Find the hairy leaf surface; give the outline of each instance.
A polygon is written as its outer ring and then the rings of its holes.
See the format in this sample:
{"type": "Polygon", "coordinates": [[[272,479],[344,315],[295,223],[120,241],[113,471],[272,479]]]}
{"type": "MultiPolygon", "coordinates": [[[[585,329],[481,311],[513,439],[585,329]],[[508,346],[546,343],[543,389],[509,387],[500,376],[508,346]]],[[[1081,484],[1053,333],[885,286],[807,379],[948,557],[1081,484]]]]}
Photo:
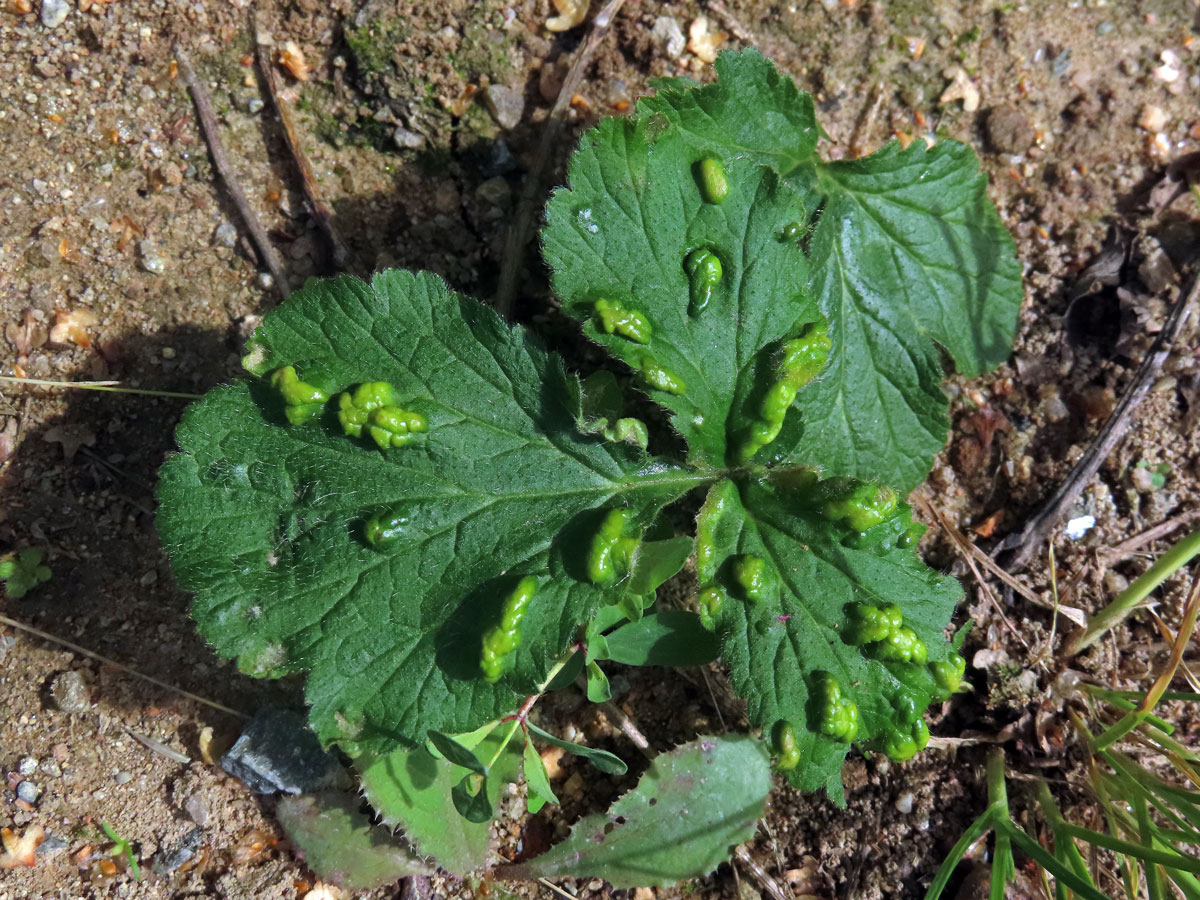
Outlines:
{"type": "Polygon", "coordinates": [[[490,834],[487,824],[470,822],[455,813],[450,798],[451,789],[466,774],[466,770],[433,756],[423,747],[412,750],[398,749],[380,757],[366,757],[358,761],[364,793],[387,826],[403,828],[404,836],[420,853],[434,857],[442,867],[460,877],[482,867],[486,860],[490,834]]]}
{"type": "Polygon", "coordinates": [[[769,763],[760,743],[745,736],[702,737],[656,757],[635,788],[616,801],[604,815],[589,816],[576,824],[568,838],[541,856],[501,871],[502,876],[526,878],[571,876],[602,877],[618,888],[673,885],[681,880],[708,874],[727,858],[732,847],[753,836],[771,784],[769,763]]]}
{"type": "MultiPolygon", "coordinates": [[[[778,440],[758,455],[762,460],[818,466],[828,475],[848,475],[910,489],[922,481],[948,434],[948,404],[940,386],[943,375],[936,344],[946,349],[962,373],[973,376],[1004,361],[1010,349],[1022,293],[1013,243],[985,195],[986,181],[970,148],[948,139],[929,149],[918,139],[903,152],[895,142],[863,159],[825,164],[815,153],[818,135],[811,98],[753,50],[719,57],[716,83],[693,89],[669,88],[640,103],[634,119],[605,123],[584,138],[569,171],[569,189],[554,195],[544,236],[546,255],[568,310],[585,319],[595,298],[609,293],[633,299],[658,328],[649,345],[675,366],[693,371],[685,397],[653,395],[676,413],[672,422],[689,443],[693,460],[713,462],[720,454],[716,418],[733,434],[753,418],[756,396],[750,360],[800,320],[812,322],[811,297],[828,320],[833,347],[827,369],[799,396],[778,440]],[[721,299],[693,320],[686,317],[688,287],[673,262],[702,244],[713,247],[726,265],[721,299]],[[706,156],[723,160],[730,186],[727,200],[707,205],[687,171],[706,156]],[[779,240],[791,223],[799,226],[800,240],[779,240]],[[752,212],[744,216],[739,201],[754,196],[752,212]],[[728,266],[727,257],[759,265],[728,266]],[[790,252],[801,247],[808,258],[801,262],[790,252]]],[[[611,352],[628,362],[644,352],[618,336],[596,335],[611,352]]]]}
{"type": "Polygon", "coordinates": [[[281,797],[278,804],[277,816],[288,838],[302,854],[306,865],[322,879],[347,891],[366,891],[394,882],[403,877],[416,874],[431,874],[435,869],[411,850],[395,840],[384,830],[373,827],[369,819],[359,810],[360,802],[355,795],[339,792],[323,792],[317,794],[281,797]]]}
{"type": "Polygon", "coordinates": [[[847,607],[858,602],[880,607],[893,603],[903,612],[904,622],[925,642],[931,661],[943,658],[951,649],[942,632],[962,592],[956,581],[930,570],[911,549],[897,549],[893,540],[862,540],[846,526],[831,523],[784,487],[758,481],[739,484],[727,480],[712,488],[704,513],[715,551],[710,564],[698,567],[702,581],[720,580],[733,557],[746,553],[764,559],[767,568],[766,589],[756,602],[727,601],[716,620],[734,690],[748,701],[748,717],[768,731],[779,719],[793,723],[801,761],[788,775],[793,784],[809,791],[824,787],[835,800],[842,798],[841,762],[849,745],[821,734],[809,703],[818,672],[835,676],[859,709],[860,723],[857,742],[869,744],[895,725],[901,709],[925,710],[937,688],[926,665],[877,661],[843,639],[847,607]]]}
{"type": "Polygon", "coordinates": [[[559,361],[475,302],[452,294],[433,276],[390,271],[368,284],[349,278],[310,284],[264,321],[256,336],[255,368],[262,373],[290,364],[305,378],[339,389],[385,379],[430,425],[420,444],[384,450],[344,435],[329,415],[297,427],[283,424],[278,401],[265,382],[219,388],[188,410],[177,434],[181,451],[161,472],[159,526],[182,584],[197,593],[193,614],[205,636],[246,671],[262,676],[311,669],[307,688],[314,726],[321,737],[380,752],[422,741],[428,729],[461,733],[514,708],[570,643],[576,626],[604,601],[602,592],[580,576],[579,535],[587,532],[589,511],[616,503],[647,523],[660,506],[697,481],[694,475],[641,459],[621,446],[578,434],[570,407],[569,380],[559,361]],[[479,678],[480,633],[496,619],[501,598],[523,573],[542,579],[524,622],[514,671],[493,685],[479,678]],[[400,521],[393,542],[372,547],[364,537],[365,521],[382,511],[400,521]]]}
{"type": "MultiPolygon", "coordinates": [[[[628,119],[606,120],[583,136],[563,187],[550,200],[542,244],[562,306],[619,364],[579,380],[524,332],[426,274],[383,272],[369,284],[349,278],[312,282],[267,317],[249,344],[246,366],[259,380],[216,389],[187,412],[177,434],[181,450],[162,471],[160,528],[181,583],[197,594],[193,613],[206,637],[250,674],[269,676],[305,671],[313,725],[323,739],[374,757],[420,745],[431,730],[458,739],[484,723],[515,713],[567,653],[575,652],[556,689],[586,671],[589,697],[607,697],[610,687],[596,660],[684,664],[708,660],[718,644],[736,687],[794,785],[841,796],[840,768],[850,741],[908,759],[895,727],[902,722],[911,748],[929,699],[953,691],[961,666],[944,637],[959,588],[919,562],[909,512],[895,497],[923,480],[948,431],[941,353],[970,376],[996,365],[1008,354],[1021,297],[1018,266],[970,149],[953,141],[886,146],[862,160],[822,162],[812,99],[754,51],[720,56],[713,85],[668,81],[628,119]],[[660,512],[696,487],[710,490],[696,530],[697,611],[653,610],[655,588],[681,568],[692,543],[672,533],[686,505],[660,512]],[[627,410],[624,377],[665,410],[678,438],[654,430],[656,416],[627,410]],[[894,622],[885,639],[861,637],[871,616],[894,622]]],[[[530,728],[534,734],[612,767],[614,761],[530,728]]]]}

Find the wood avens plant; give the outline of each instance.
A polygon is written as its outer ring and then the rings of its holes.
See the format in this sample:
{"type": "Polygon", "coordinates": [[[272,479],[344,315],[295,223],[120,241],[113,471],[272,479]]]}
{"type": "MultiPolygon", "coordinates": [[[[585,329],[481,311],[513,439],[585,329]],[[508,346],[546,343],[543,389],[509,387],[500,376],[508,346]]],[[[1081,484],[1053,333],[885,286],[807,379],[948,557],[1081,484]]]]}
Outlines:
{"type": "Polygon", "coordinates": [[[369,800],[420,851],[460,874],[483,866],[499,786],[524,774],[534,806],[556,801],[534,745],[550,742],[587,756],[604,771],[624,771],[619,759],[548,735],[529,719],[540,696],[584,677],[591,700],[609,696],[602,660],[639,665],[697,665],[719,656],[760,740],[705,737],[662,758],[663,772],[712,753],[729,763],[728,791],[718,783],[642,809],[640,792],[669,791],[665,774],[636,788],[599,854],[580,827],[551,863],[524,862],[518,874],[600,874],[618,884],[662,884],[708,871],[752,831],[769,783],[765,747],[793,786],[842,799],[841,764],[851,746],[907,760],[929,740],[922,712],[960,687],[964,664],[945,634],[960,587],[924,565],[914,550],[923,530],[901,498],[925,478],[949,431],[940,347],[966,376],[999,364],[1009,352],[1022,291],[1012,243],[989,202],[973,151],[956,142],[890,144],[863,160],[822,162],[812,99],[755,52],[722,55],[713,85],[666,81],[627,118],[605,120],[585,135],[547,209],[542,248],[563,308],[615,363],[583,381],[534,337],[425,273],[382,271],[369,284],[347,277],[310,283],[262,321],[243,361],[254,379],[215,389],[187,411],[177,434],[181,450],[161,470],[159,526],[202,633],[249,674],[272,677],[306,670],[312,728],[357,761],[369,800]],[[688,610],[656,608],[655,590],[684,566],[693,555],[700,587],[688,610]],[[676,437],[658,435],[624,406],[629,391],[641,391],[665,410],[676,437]],[[699,509],[692,537],[675,534],[665,508],[699,509]],[[652,806],[654,827],[679,830],[679,842],[634,840],[652,806]],[[464,816],[448,826],[448,803],[464,816]]]}

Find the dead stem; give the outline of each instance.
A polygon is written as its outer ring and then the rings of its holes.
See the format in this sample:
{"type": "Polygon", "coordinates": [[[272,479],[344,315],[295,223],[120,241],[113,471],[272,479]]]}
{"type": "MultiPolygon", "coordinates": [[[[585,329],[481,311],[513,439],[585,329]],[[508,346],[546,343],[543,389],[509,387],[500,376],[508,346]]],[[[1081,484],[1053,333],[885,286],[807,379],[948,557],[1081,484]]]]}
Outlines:
{"type": "Polygon", "coordinates": [[[329,244],[330,259],[335,269],[340,272],[345,268],[349,260],[349,254],[333,223],[333,213],[321,194],[313,168],[297,136],[288,104],[280,100],[277,74],[271,60],[269,47],[259,41],[260,23],[256,14],[251,12],[252,36],[255,44],[257,59],[271,102],[278,114],[287,146],[300,176],[302,188],[307,199],[314,219],[329,244]]]}
{"type": "Polygon", "coordinates": [[[1187,317],[1186,310],[1200,295],[1200,278],[1194,275],[1189,288],[1181,291],[1168,317],[1114,411],[1074,468],[1055,493],[1030,519],[1022,532],[1007,536],[992,554],[1010,573],[1022,570],[1038,551],[1065,511],[1072,506],[1130,427],[1133,413],[1148,393],[1170,352],[1175,339],[1187,317]]]}
{"type": "Polygon", "coordinates": [[[189,57],[180,45],[176,43],[173,52],[196,109],[201,132],[209,151],[215,169],[223,182],[249,233],[257,252],[273,278],[277,287],[285,299],[290,293],[290,288],[281,259],[249,204],[245,194],[230,165],[219,136],[217,121],[207,92],[191,65],[189,57]]]}
{"type": "Polygon", "coordinates": [[[49,633],[6,616],[0,614],[0,623],[33,635],[86,657],[110,666],[144,681],[222,712],[241,718],[250,718],[247,714],[137,671],[116,661],[49,633]]]}
{"type": "Polygon", "coordinates": [[[610,0],[593,20],[590,32],[581,45],[564,81],[555,103],[547,117],[532,169],[526,174],[515,217],[505,245],[494,306],[501,315],[506,317],[512,314],[518,280],[521,272],[531,224],[536,210],[543,200],[542,177],[552,154],[553,144],[565,120],[566,110],[582,79],[583,74],[595,50],[610,30],[615,17],[625,0],[610,0]]]}

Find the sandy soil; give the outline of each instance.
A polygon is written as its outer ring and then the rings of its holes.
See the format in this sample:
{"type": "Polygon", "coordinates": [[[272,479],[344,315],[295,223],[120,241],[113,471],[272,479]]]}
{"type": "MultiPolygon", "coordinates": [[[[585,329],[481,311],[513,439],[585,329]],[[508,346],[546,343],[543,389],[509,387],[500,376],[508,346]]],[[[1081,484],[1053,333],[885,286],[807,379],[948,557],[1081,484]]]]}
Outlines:
{"type": "MultiPolygon", "coordinates": [[[[629,2],[593,63],[550,166],[555,184],[578,131],[646,92],[648,79],[665,74],[711,75],[694,55],[653,37],[656,19],[672,16],[684,33],[703,14],[732,46],[756,45],[816,96],[833,157],[935,132],[974,144],[1026,267],[1027,301],[1013,363],[976,382],[953,381],[955,432],[924,494],[964,529],[997,538],[1018,527],[1084,450],[1133,372],[1163,314],[1163,297],[1197,243],[1197,207],[1187,196],[1152,216],[1145,199],[1168,163],[1200,148],[1199,6],[1192,0],[1125,2],[882,0],[629,2]],[[1116,221],[1139,230],[1126,292],[1105,291],[1067,315],[1072,284],[1116,221]],[[993,442],[982,438],[980,408],[1006,417],[993,442]],[[940,101],[959,68],[969,85],[960,98],[940,101]]],[[[275,838],[271,804],[204,760],[205,728],[217,747],[238,734],[239,718],[128,675],[122,665],[240,711],[300,703],[299,684],[254,682],[217,658],[194,633],[155,536],[153,484],[185,400],[3,385],[0,396],[0,548],[45,547],[55,577],[25,598],[0,602],[3,613],[115,661],[110,665],[0,625],[0,824],[21,833],[38,824],[50,835],[34,868],[0,871],[0,900],[42,897],[295,897],[314,879],[275,838]],[[101,871],[102,821],[131,841],[144,876],[101,871]],[[168,874],[151,861],[190,840],[204,848],[188,867],[168,874]],[[86,696],[62,703],[66,672],[81,678],[86,696]],[[41,790],[34,803],[17,798],[21,780],[41,790]],[[140,735],[191,761],[147,748],[140,735]]],[[[251,59],[246,2],[47,0],[6,0],[0,14],[0,319],[5,327],[2,373],[57,380],[114,379],[127,386],[192,394],[237,376],[240,342],[279,295],[262,280],[226,191],[216,181],[171,52],[179,40],[210,89],[235,166],[293,281],[331,270],[251,59]]],[[[295,41],[311,68],[306,81],[283,78],[306,147],[359,275],[392,264],[433,269],[458,288],[488,298],[495,290],[506,225],[564,70],[584,31],[546,32],[550,1],[297,0],[260,6],[273,42],[295,41]],[[520,119],[502,128],[467,92],[487,79],[525,98],[520,119]]],[[[906,766],[850,760],[846,811],[781,788],[751,853],[769,873],[801,894],[851,898],[918,897],[943,855],[982,805],[978,748],[928,752],[906,766]]],[[[1167,544],[1159,540],[1131,558],[1105,562],[1101,550],[1197,505],[1200,435],[1194,427],[1200,360],[1190,328],[1123,443],[1082,501],[1098,523],[1082,540],[1056,539],[1064,603],[1093,610],[1167,544]]],[[[1050,614],[1018,598],[1000,616],[968,577],[969,650],[1007,654],[1007,669],[970,669],[976,691],[933,716],[933,733],[947,738],[1015,726],[1011,762],[1069,777],[1071,753],[1037,743],[1029,723],[1065,661],[1044,652],[1050,614]]],[[[719,712],[703,682],[633,671],[622,700],[661,748],[713,726],[719,712]]],[[[1163,651],[1156,630],[1139,622],[1070,665],[1130,687],[1144,682],[1163,651]]],[[[567,768],[564,809],[540,815],[534,830],[552,833],[629,785],[567,768]]],[[[517,316],[553,334],[557,320],[531,246],[517,316]]],[[[550,711],[618,753],[635,756],[611,723],[567,697],[550,711]]],[[[662,895],[758,896],[748,873],[724,867],[712,878],[662,895]]],[[[948,544],[935,534],[927,549],[934,564],[965,573],[948,544]]],[[[1170,626],[1178,622],[1181,586],[1169,585],[1158,610],[1170,626]]],[[[443,895],[473,896],[470,886],[434,883],[443,895]]],[[[1045,567],[1039,562],[1030,582],[1047,597],[1045,567]]],[[[621,897],[595,881],[581,895],[621,897]]]]}

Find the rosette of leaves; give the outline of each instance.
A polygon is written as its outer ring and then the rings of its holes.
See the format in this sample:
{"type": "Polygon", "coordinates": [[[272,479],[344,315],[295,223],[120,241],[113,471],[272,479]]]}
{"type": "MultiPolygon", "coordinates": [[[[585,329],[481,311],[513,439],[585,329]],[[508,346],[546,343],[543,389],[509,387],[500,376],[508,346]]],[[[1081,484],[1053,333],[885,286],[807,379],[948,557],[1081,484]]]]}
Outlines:
{"type": "Polygon", "coordinates": [[[611,356],[620,391],[606,377],[587,386],[533,336],[429,275],[389,270],[366,283],[350,278],[311,282],[262,321],[245,362],[254,379],[215,389],[186,412],[177,434],[181,450],[161,471],[159,526],[202,633],[246,672],[266,677],[306,671],[312,725],[322,739],[369,759],[423,745],[431,731],[455,736],[514,713],[576,647],[601,698],[599,660],[695,663],[682,635],[711,634],[754,725],[788,739],[781,766],[793,784],[841,799],[840,766],[850,744],[902,753],[922,743],[920,716],[957,668],[945,631],[961,590],[917,558],[911,513],[898,497],[921,482],[948,433],[940,351],[968,376],[997,365],[1009,352],[1021,295],[1018,265],[970,148],[955,142],[894,144],[858,161],[823,162],[812,100],[757,53],[722,55],[715,83],[701,87],[667,83],[628,118],[606,120],[582,137],[565,186],[549,202],[542,246],[564,309],[611,356]],[[683,563],[663,509],[688,496],[706,496],[695,537],[701,612],[650,617],[656,587],[683,563]],[[415,424],[385,449],[340,427],[337,396],[386,383],[386,405],[360,415],[415,424]],[[667,441],[618,408],[632,389],[664,407],[677,437],[667,441]],[[864,623],[879,620],[892,630],[867,633],[864,623]]]}

